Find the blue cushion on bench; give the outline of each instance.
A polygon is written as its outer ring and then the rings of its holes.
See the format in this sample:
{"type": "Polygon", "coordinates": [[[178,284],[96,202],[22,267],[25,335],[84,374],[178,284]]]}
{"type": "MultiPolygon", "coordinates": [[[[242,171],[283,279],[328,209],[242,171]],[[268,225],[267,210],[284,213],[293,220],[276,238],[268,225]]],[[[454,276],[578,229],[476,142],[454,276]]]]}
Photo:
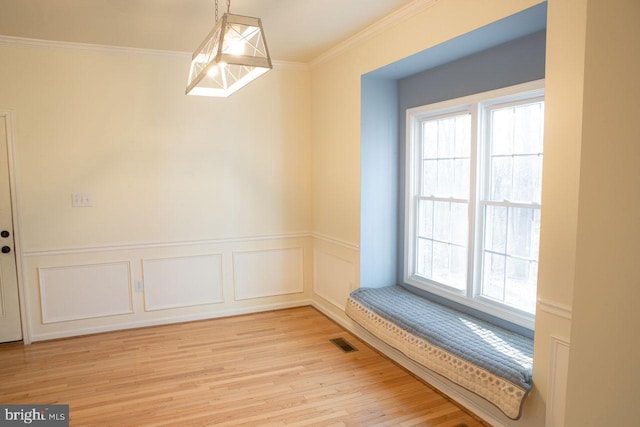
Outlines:
{"type": "Polygon", "coordinates": [[[347,314],[375,335],[382,335],[394,341],[390,344],[420,363],[485,398],[497,406],[509,417],[515,419],[519,418],[524,398],[532,386],[532,372],[533,340],[458,311],[438,304],[416,295],[399,286],[389,286],[381,288],[361,288],[351,294],[347,308],[347,314]],[[398,332],[388,325],[393,325],[403,332],[398,332]],[[425,342],[416,342],[416,338],[425,342]]]}

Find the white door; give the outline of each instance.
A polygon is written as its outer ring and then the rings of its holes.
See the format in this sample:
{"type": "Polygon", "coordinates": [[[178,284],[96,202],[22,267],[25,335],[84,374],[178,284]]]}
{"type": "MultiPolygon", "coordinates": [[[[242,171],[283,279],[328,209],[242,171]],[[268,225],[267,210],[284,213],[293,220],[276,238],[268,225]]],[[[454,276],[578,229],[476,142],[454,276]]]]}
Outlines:
{"type": "Polygon", "coordinates": [[[0,342],[18,341],[22,338],[17,279],[17,272],[14,246],[11,193],[8,152],[10,129],[9,115],[0,111],[0,246],[1,250],[0,255],[0,342]]]}

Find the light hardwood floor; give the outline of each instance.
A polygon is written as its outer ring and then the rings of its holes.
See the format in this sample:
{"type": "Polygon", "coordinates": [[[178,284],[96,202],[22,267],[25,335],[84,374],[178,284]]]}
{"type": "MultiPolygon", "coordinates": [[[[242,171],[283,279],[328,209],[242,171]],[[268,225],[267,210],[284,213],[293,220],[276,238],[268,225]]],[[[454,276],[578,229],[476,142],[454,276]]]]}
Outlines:
{"type": "Polygon", "coordinates": [[[0,404],[70,404],[71,426],[132,426],[155,425],[178,426],[218,425],[251,426],[311,425],[324,426],[426,426],[451,427],[465,424],[470,427],[485,425],[422,382],[372,349],[311,307],[292,309],[196,322],[108,333],[33,344],[25,347],[20,344],[0,345],[0,404]],[[359,350],[351,353],[343,353],[328,340],[342,336],[359,350]]]}

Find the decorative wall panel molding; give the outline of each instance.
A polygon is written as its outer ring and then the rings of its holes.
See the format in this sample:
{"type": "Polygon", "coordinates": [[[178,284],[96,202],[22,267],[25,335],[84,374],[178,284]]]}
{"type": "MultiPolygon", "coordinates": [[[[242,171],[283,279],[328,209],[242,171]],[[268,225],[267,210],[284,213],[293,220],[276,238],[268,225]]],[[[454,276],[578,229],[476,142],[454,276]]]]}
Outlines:
{"type": "Polygon", "coordinates": [[[317,232],[312,232],[311,236],[317,239],[352,250],[357,251],[359,250],[359,245],[354,243],[350,242],[317,232]]]}
{"type": "Polygon", "coordinates": [[[571,321],[572,312],[572,308],[571,306],[540,298],[537,299],[538,308],[546,313],[566,319],[571,321]]]}
{"type": "Polygon", "coordinates": [[[564,420],[566,400],[566,394],[567,380],[569,365],[569,341],[552,336],[551,341],[550,367],[549,372],[547,397],[546,420],[545,427],[560,427],[564,426],[564,420]]]}
{"type": "Polygon", "coordinates": [[[355,286],[355,267],[353,262],[316,249],[314,252],[314,292],[318,295],[330,302],[342,310],[345,309],[348,296],[355,286]]]}
{"type": "Polygon", "coordinates": [[[237,252],[233,252],[233,266],[235,299],[240,300],[295,293],[300,293],[304,291],[304,276],[303,269],[304,257],[302,248],[277,249],[237,252]]]}
{"type": "Polygon", "coordinates": [[[110,263],[44,268],[39,269],[42,320],[44,324],[133,313],[131,295],[130,266],[129,262],[110,263]]]}
{"type": "Polygon", "coordinates": [[[141,243],[130,243],[114,245],[108,245],[85,247],[59,248],[54,248],[42,250],[24,250],[24,256],[29,257],[50,256],[107,252],[156,249],[163,248],[171,248],[195,246],[218,245],[222,244],[235,243],[256,242],[261,241],[294,239],[311,237],[311,233],[307,232],[300,232],[298,233],[290,233],[266,235],[242,236],[214,239],[175,241],[164,241],[141,243]]]}
{"type": "Polygon", "coordinates": [[[223,302],[222,255],[218,254],[210,255],[188,256],[157,259],[143,259],[144,294],[145,298],[145,309],[149,311],[198,305],[211,304],[223,302]]]}

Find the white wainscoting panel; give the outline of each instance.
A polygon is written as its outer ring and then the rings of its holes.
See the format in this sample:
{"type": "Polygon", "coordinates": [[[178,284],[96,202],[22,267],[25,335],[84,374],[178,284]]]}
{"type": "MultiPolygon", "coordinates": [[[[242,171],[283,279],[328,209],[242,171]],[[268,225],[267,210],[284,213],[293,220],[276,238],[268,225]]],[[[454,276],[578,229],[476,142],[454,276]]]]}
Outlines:
{"type": "Polygon", "coordinates": [[[130,270],[130,262],[111,263],[44,268],[39,268],[42,318],[43,324],[132,313],[130,270]]]}
{"type": "Polygon", "coordinates": [[[145,299],[145,309],[148,311],[217,303],[223,302],[222,283],[222,255],[218,254],[143,260],[144,293],[145,299]]]}
{"type": "Polygon", "coordinates": [[[564,426],[564,420],[566,400],[566,396],[567,380],[569,364],[569,341],[552,336],[551,339],[551,349],[547,399],[546,418],[546,427],[560,427],[564,426]]]}
{"type": "Polygon", "coordinates": [[[318,295],[330,302],[342,310],[345,309],[347,300],[350,293],[353,289],[355,282],[355,267],[352,262],[316,249],[314,252],[314,292],[318,295]]]}
{"type": "Polygon", "coordinates": [[[240,252],[233,252],[233,264],[235,299],[240,300],[263,297],[304,292],[303,253],[303,248],[285,248],[283,249],[276,249],[240,252]]]}

